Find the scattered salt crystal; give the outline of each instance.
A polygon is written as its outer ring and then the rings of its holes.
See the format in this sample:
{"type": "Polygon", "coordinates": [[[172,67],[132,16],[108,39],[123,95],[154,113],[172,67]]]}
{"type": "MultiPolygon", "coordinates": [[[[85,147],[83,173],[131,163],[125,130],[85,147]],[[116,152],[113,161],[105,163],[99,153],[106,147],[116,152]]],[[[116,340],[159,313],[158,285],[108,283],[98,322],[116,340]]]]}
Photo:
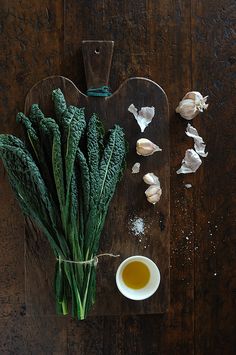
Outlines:
{"type": "MultiPolygon", "coordinates": [[[[145,226],[144,221],[142,218],[138,217],[134,217],[134,218],[130,220],[131,224],[131,230],[135,236],[145,235],[144,234],[145,230],[145,226]]],[[[140,239],[139,241],[141,241],[140,239]]]]}
{"type": "Polygon", "coordinates": [[[214,275],[215,276],[218,274],[215,272],[214,275]]]}
{"type": "Polygon", "coordinates": [[[186,240],[189,240],[189,237],[186,237],[186,240]]]}

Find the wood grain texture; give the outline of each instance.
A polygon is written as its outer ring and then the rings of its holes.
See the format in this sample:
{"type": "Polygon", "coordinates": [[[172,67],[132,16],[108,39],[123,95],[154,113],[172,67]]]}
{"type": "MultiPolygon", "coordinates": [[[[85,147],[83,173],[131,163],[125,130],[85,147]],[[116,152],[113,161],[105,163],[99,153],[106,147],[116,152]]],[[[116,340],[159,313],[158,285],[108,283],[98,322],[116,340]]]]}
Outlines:
{"type": "MultiPolygon", "coordinates": [[[[5,291],[1,283],[1,299],[2,309],[0,323],[1,342],[0,352],[4,354],[51,354],[55,348],[55,354],[101,354],[110,355],[138,353],[147,355],[235,354],[235,242],[235,153],[235,135],[233,90],[235,79],[235,63],[233,21],[235,10],[235,2],[230,0],[188,1],[171,0],[121,1],[77,0],[64,1],[64,7],[61,1],[1,1],[0,24],[0,93],[1,131],[19,133],[14,116],[19,109],[23,109],[24,95],[33,84],[47,75],[60,74],[72,79],[84,93],[86,88],[80,42],[84,39],[97,39],[114,40],[116,44],[110,80],[113,91],[129,76],[149,77],[160,84],[166,91],[170,102],[171,166],[171,292],[169,313],[162,315],[151,315],[127,317],[97,317],[81,323],[59,318],[55,327],[55,317],[26,317],[23,303],[13,303],[15,289],[24,298],[24,291],[21,276],[24,269],[9,260],[22,258],[22,243],[15,231],[11,243],[12,247],[10,253],[2,252],[4,262],[11,274],[10,298],[4,297],[5,291]],[[189,89],[196,89],[210,95],[210,104],[208,112],[195,119],[194,124],[207,142],[209,153],[196,175],[183,177],[175,174],[186,149],[193,143],[184,134],[186,122],[173,113],[179,100],[189,89]],[[193,189],[185,190],[184,183],[193,183],[193,189]],[[13,274],[16,281],[15,288],[13,274]]],[[[12,222],[11,202],[13,198],[7,185],[6,176],[2,174],[0,179],[2,205],[0,218],[1,242],[5,249],[9,238],[7,229],[13,230],[12,223],[18,229],[24,228],[23,220],[16,205],[18,213],[12,222]]]]}
{"type": "Polygon", "coordinates": [[[220,354],[234,354],[236,349],[235,326],[236,312],[235,308],[236,290],[236,275],[235,271],[236,259],[236,238],[235,234],[236,226],[236,186],[235,173],[236,169],[235,138],[236,127],[235,118],[236,109],[235,102],[236,87],[235,82],[236,65],[235,50],[235,33],[232,25],[235,20],[236,10],[235,1],[219,1],[217,5],[212,1],[202,2],[197,1],[193,7],[193,43],[193,85],[209,95],[210,106],[208,112],[196,121],[196,126],[200,134],[205,138],[209,152],[209,156],[204,163],[204,168],[196,175],[195,202],[196,213],[195,220],[196,237],[195,241],[197,249],[195,259],[195,351],[197,355],[209,353],[220,354]],[[204,65],[199,66],[199,60],[202,64],[202,57],[204,57],[204,65]]]}
{"type": "Polygon", "coordinates": [[[113,53],[114,41],[93,41],[82,41],[82,48],[84,67],[86,77],[86,81],[87,89],[92,88],[99,88],[103,86],[109,86],[109,81],[110,71],[113,53]]]}
{"type": "Polygon", "coordinates": [[[160,348],[160,354],[192,354],[194,338],[194,269],[193,265],[194,251],[194,203],[192,190],[185,190],[184,183],[193,183],[195,176],[177,176],[176,171],[180,165],[182,157],[191,144],[184,134],[187,122],[175,114],[175,109],[179,101],[187,91],[191,90],[191,24],[190,11],[191,5],[189,1],[178,1],[173,4],[169,2],[162,3],[158,2],[149,2],[148,15],[150,32],[149,37],[149,44],[151,52],[150,65],[152,76],[164,87],[167,92],[170,104],[170,133],[171,155],[171,270],[170,286],[171,290],[170,310],[164,320],[158,320],[158,333],[161,339],[159,348],[155,348],[157,354],[160,348]],[[157,64],[161,62],[161,71],[157,64]]]}
{"type": "MultiPolygon", "coordinates": [[[[52,112],[52,90],[59,87],[64,91],[68,104],[74,104],[80,107],[85,107],[85,115],[88,120],[95,111],[100,116],[106,131],[118,124],[123,127],[129,147],[129,151],[126,160],[127,165],[122,181],[119,185],[110,205],[104,229],[102,233],[99,253],[110,253],[119,254],[120,258],[115,259],[106,257],[100,259],[97,270],[97,286],[96,301],[92,315],[109,315],[162,313],[167,310],[169,302],[169,216],[170,212],[169,193],[169,127],[167,98],[163,90],[153,81],[142,78],[131,78],[124,82],[112,96],[104,98],[87,97],[78,90],[70,80],[62,77],[53,76],[36,83],[26,96],[25,111],[27,115],[32,104],[37,102],[47,117],[52,112]],[[162,280],[159,289],[149,300],[134,302],[125,298],[118,292],[115,282],[115,273],[122,260],[133,255],[143,255],[149,257],[156,262],[160,270],[162,280]],[[144,193],[147,187],[141,178],[147,172],[153,172],[159,177],[162,189],[162,196],[160,202],[155,206],[148,203],[144,193]],[[136,121],[128,109],[131,103],[140,108],[153,105],[157,110],[151,124],[141,133],[136,121]],[[136,153],[136,141],[143,136],[162,146],[163,151],[148,157],[139,157],[136,153]],[[132,221],[136,218],[142,218],[145,222],[145,231],[144,235],[135,236],[132,232],[132,221]],[[141,161],[141,169],[140,174],[131,174],[132,166],[137,161],[141,161]]],[[[27,241],[32,246],[26,249],[27,262],[26,267],[26,296],[29,301],[26,305],[36,315],[54,314],[56,309],[51,309],[52,301],[52,296],[47,293],[47,288],[52,291],[50,280],[53,281],[54,262],[50,253],[44,253],[39,266],[40,254],[47,246],[42,239],[41,233],[36,240],[38,233],[32,229],[27,241]],[[30,235],[34,234],[34,241],[30,241],[30,235]],[[41,297],[37,296],[39,288],[41,297]]],[[[86,59],[89,55],[96,56],[93,49],[94,43],[86,43],[86,59]]],[[[105,48],[104,44],[100,42],[100,57],[109,56],[110,48],[105,48]]],[[[89,57],[89,72],[94,71],[92,61],[89,57]]]]}

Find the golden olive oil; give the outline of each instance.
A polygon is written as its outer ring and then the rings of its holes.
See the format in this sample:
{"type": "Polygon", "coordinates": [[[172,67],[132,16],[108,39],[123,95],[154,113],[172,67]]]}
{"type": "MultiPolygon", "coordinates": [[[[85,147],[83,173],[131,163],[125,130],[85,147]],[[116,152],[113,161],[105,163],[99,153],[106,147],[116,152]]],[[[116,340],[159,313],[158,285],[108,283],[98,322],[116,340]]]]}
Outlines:
{"type": "Polygon", "coordinates": [[[136,289],[140,289],[146,286],[149,281],[150,277],[150,272],[148,268],[143,262],[138,261],[135,261],[128,263],[125,267],[122,273],[122,277],[124,282],[129,288],[136,289]]]}

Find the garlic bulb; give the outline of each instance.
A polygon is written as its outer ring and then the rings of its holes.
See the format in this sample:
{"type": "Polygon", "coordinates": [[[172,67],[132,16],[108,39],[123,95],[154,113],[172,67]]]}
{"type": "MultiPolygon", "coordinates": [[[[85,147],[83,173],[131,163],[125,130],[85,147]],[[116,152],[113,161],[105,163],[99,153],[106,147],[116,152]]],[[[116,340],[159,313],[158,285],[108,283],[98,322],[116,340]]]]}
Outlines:
{"type": "Polygon", "coordinates": [[[208,96],[203,97],[200,92],[194,91],[190,91],[192,92],[188,92],[184,97],[183,100],[188,99],[192,99],[194,102],[196,106],[200,112],[203,112],[203,110],[208,108],[208,104],[206,104],[206,103],[208,96]]]}
{"type": "Polygon", "coordinates": [[[148,202],[154,204],[158,202],[159,202],[162,192],[161,188],[159,186],[155,185],[151,185],[145,192],[145,194],[147,197],[148,202]]]}
{"type": "Polygon", "coordinates": [[[147,156],[149,156],[158,151],[162,151],[162,149],[158,146],[149,140],[145,138],[142,138],[138,140],[136,144],[136,151],[138,155],[147,156]]]}
{"type": "Polygon", "coordinates": [[[180,101],[180,102],[177,108],[176,107],[176,112],[180,114],[181,116],[182,117],[188,120],[190,120],[194,118],[194,117],[198,115],[199,111],[198,111],[194,102],[192,99],[187,99],[180,101]]]}
{"type": "Polygon", "coordinates": [[[188,92],[180,102],[177,108],[176,107],[176,112],[180,114],[184,119],[190,120],[192,119],[200,113],[198,112],[203,112],[203,110],[207,109],[208,105],[207,103],[206,105],[207,98],[208,96],[203,97],[200,93],[196,91],[191,91],[193,92],[188,92]]]}
{"type": "Polygon", "coordinates": [[[146,184],[151,185],[156,185],[160,187],[160,182],[158,177],[153,173],[148,173],[143,176],[143,180],[146,184]]]}
{"type": "Polygon", "coordinates": [[[140,164],[141,163],[137,162],[133,165],[132,169],[132,173],[135,174],[139,173],[140,169],[140,164]]]}

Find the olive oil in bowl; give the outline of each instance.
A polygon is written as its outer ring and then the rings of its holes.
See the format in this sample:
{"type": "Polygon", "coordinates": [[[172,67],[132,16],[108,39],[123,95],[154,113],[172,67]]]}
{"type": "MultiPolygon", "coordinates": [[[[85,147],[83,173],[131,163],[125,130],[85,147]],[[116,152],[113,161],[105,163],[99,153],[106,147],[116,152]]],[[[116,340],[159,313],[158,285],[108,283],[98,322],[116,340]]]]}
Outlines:
{"type": "Polygon", "coordinates": [[[145,287],[148,283],[150,279],[150,273],[149,269],[143,262],[139,261],[135,261],[128,263],[125,267],[122,273],[122,277],[124,282],[129,288],[136,289],[140,289],[145,287]]]}
{"type": "Polygon", "coordinates": [[[116,273],[116,283],[119,290],[125,297],[136,301],[140,300],[144,300],[148,298],[154,294],[158,288],[160,283],[160,273],[158,268],[156,264],[150,259],[144,256],[137,255],[128,258],[123,261],[119,266],[116,273]]]}

